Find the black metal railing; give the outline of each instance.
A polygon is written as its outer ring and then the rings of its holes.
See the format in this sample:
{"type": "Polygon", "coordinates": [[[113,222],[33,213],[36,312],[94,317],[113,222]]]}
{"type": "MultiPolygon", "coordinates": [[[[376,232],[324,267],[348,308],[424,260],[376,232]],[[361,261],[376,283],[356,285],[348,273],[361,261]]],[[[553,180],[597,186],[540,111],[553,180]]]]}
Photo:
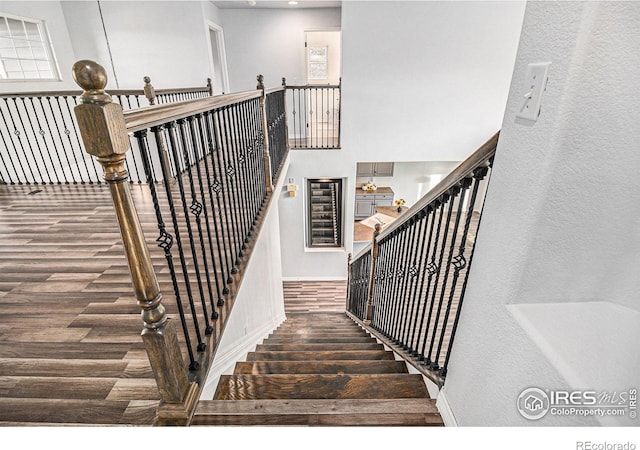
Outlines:
{"type": "Polygon", "coordinates": [[[490,170],[498,138],[496,134],[402,216],[373,238],[373,242],[349,263],[349,295],[347,307],[350,313],[369,327],[433,380],[440,383],[444,382],[466,288],[490,170]]]}
{"type": "MultiPolygon", "coordinates": [[[[167,268],[158,272],[161,277],[169,276],[176,304],[176,314],[182,326],[184,344],[190,370],[197,371],[208,357],[207,341],[226,301],[233,297],[233,284],[238,281],[236,275],[246,262],[245,256],[269,193],[268,185],[275,182],[286,156],[276,144],[277,157],[271,160],[271,172],[266,168],[269,154],[265,142],[261,90],[244,93],[219,96],[206,99],[152,107],[124,113],[128,131],[134,135],[135,146],[139,151],[157,222],[158,236],[156,241],[164,253],[167,268]]],[[[272,144],[280,141],[277,118],[284,117],[283,88],[276,88],[266,95],[265,110],[277,119],[269,133],[272,144]]]]}
{"type": "MultiPolygon", "coordinates": [[[[103,182],[100,165],[85,152],[73,111],[74,107],[78,105],[81,93],[76,91],[59,91],[55,92],[40,92],[0,95],[0,134],[3,147],[0,151],[0,183],[13,185],[46,184],[98,184],[103,182]]],[[[149,104],[177,102],[210,96],[210,87],[155,90],[153,98],[145,97],[146,90],[115,90],[110,92],[113,101],[120,104],[124,110],[136,109],[149,104]]],[[[134,151],[128,152],[126,162],[131,182],[144,182],[145,176],[139,151],[134,147],[134,151]]]]}
{"type": "Polygon", "coordinates": [[[277,176],[277,170],[280,168],[288,150],[287,131],[287,121],[285,105],[285,90],[281,89],[275,91],[266,93],[266,115],[269,140],[269,149],[271,160],[272,179],[277,176]]]}
{"type": "Polygon", "coordinates": [[[340,135],[341,85],[305,85],[303,86],[286,86],[287,94],[286,102],[289,119],[289,140],[291,149],[340,149],[340,135]]]}

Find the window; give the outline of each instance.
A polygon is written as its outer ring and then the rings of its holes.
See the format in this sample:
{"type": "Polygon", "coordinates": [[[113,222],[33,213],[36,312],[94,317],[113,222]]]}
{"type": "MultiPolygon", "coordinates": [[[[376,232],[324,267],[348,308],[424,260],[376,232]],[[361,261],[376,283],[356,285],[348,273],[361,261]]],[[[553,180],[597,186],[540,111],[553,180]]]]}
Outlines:
{"type": "Polygon", "coordinates": [[[307,179],[308,216],[307,225],[308,225],[307,242],[307,247],[342,247],[342,206],[343,202],[342,191],[342,179],[307,179]]]}
{"type": "Polygon", "coordinates": [[[21,18],[0,14],[0,80],[25,80],[58,79],[58,75],[54,61],[53,54],[47,35],[45,27],[42,21],[21,18]]]}
{"type": "Polygon", "coordinates": [[[328,79],[328,47],[309,47],[309,65],[308,69],[309,79],[328,79]]]}

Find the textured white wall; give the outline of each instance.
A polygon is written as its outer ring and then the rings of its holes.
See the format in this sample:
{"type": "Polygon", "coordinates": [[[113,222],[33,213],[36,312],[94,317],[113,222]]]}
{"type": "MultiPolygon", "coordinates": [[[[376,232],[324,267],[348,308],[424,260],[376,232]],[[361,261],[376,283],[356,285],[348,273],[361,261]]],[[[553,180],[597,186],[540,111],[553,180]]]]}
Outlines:
{"type": "MultiPolygon", "coordinates": [[[[639,383],[640,363],[635,346],[640,325],[640,280],[637,276],[640,258],[638,167],[640,160],[637,144],[640,140],[640,111],[632,94],[640,89],[637,69],[640,65],[640,4],[633,2],[529,2],[511,88],[465,300],[444,392],[460,425],[534,425],[520,416],[514,407],[518,394],[529,385],[549,389],[625,390],[639,383]],[[523,98],[523,81],[527,63],[552,62],[539,120],[531,126],[514,122],[523,98]]],[[[570,416],[562,418],[547,415],[535,425],[591,425],[598,421],[570,416]]],[[[601,420],[601,424],[639,425],[623,417],[616,420],[601,420]]]]}

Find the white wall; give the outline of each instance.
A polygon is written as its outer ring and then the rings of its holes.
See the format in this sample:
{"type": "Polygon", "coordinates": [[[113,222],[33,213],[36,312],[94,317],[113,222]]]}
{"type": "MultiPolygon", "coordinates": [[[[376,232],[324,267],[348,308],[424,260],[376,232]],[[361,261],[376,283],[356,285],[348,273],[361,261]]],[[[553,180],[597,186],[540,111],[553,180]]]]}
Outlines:
{"type": "Polygon", "coordinates": [[[256,76],[261,73],[265,78],[265,84],[269,87],[281,85],[281,77],[286,77],[288,85],[305,84],[306,77],[305,64],[304,32],[309,30],[340,27],[340,9],[336,8],[294,9],[224,9],[220,10],[225,28],[225,36],[230,86],[232,92],[256,89],[256,76]]]}
{"type": "MultiPolygon", "coordinates": [[[[342,7],[342,151],[293,151],[288,177],[294,177],[299,187],[306,176],[347,177],[346,192],[351,194],[356,184],[355,170],[356,161],[459,161],[465,159],[500,128],[515,58],[524,9],[524,2],[515,2],[345,1],[342,7]]],[[[302,198],[281,200],[281,231],[283,238],[283,276],[290,278],[319,277],[346,277],[347,254],[353,249],[353,224],[354,194],[346,196],[345,215],[345,249],[341,252],[309,252],[304,249],[304,211],[302,198]]]]}
{"type": "Polygon", "coordinates": [[[0,93],[67,90],[72,89],[78,89],[71,75],[71,68],[75,60],[74,50],[67,30],[67,26],[60,3],[56,1],[1,1],[0,6],[0,12],[32,19],[43,20],[49,33],[60,73],[61,80],[33,82],[13,81],[0,81],[0,93]]]}
{"type": "MultiPolygon", "coordinates": [[[[209,36],[205,23],[204,10],[200,1],[101,1],[100,5],[112,58],[115,75],[109,82],[110,89],[140,89],[144,86],[143,77],[149,75],[156,89],[184,87],[205,86],[210,73],[208,42],[209,36]]],[[[62,5],[69,26],[69,32],[77,50],[77,59],[94,59],[105,67],[112,67],[96,2],[64,1],[62,5]]],[[[215,6],[207,6],[206,14],[215,17],[215,6]]]]}
{"type": "Polygon", "coordinates": [[[595,424],[638,425],[637,420],[547,416],[535,423],[520,417],[515,407],[517,396],[525,388],[625,391],[638,385],[640,369],[636,346],[640,324],[640,280],[637,275],[640,259],[638,167],[640,160],[637,144],[640,140],[640,111],[632,94],[640,89],[637,69],[640,65],[640,4],[633,2],[529,2],[512,83],[465,299],[445,389],[446,398],[460,425],[590,425],[595,424]],[[534,124],[515,123],[515,115],[522,103],[526,64],[551,61],[550,74],[539,120],[534,124]]]}
{"type": "Polygon", "coordinates": [[[342,41],[343,49],[342,143],[345,150],[367,156],[359,159],[366,161],[462,161],[498,130],[503,116],[524,10],[524,2],[448,1],[346,1],[342,7],[343,25],[342,41]]]}

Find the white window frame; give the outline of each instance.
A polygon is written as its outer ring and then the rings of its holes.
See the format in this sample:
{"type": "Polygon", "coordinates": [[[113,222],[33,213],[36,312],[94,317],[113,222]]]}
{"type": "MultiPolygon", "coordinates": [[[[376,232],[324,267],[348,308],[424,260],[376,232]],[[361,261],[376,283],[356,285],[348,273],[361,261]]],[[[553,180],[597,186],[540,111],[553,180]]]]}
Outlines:
{"type": "Polygon", "coordinates": [[[308,47],[309,56],[308,59],[308,78],[314,80],[323,80],[329,78],[328,56],[329,50],[327,46],[317,47],[318,46],[308,47]],[[313,65],[324,66],[324,76],[315,76],[313,71],[311,67],[313,65]],[[324,55],[321,55],[317,57],[312,56],[313,50],[323,50],[324,55]]]}
{"type": "MultiPolygon", "coordinates": [[[[45,81],[61,81],[60,73],[51,42],[50,36],[48,30],[44,21],[42,20],[7,14],[0,11],[0,19],[8,25],[7,19],[20,20],[23,24],[28,23],[36,25],[38,29],[40,39],[36,41],[27,37],[23,38],[22,40],[30,43],[35,42],[41,43],[44,50],[44,58],[37,58],[33,55],[32,46],[28,47],[32,57],[21,57],[16,53],[15,57],[0,56],[0,82],[22,82],[45,81]],[[6,60],[18,61],[20,65],[20,69],[23,75],[27,72],[35,72],[32,70],[25,70],[19,61],[31,61],[35,62],[37,68],[37,62],[47,62],[51,76],[49,77],[38,77],[8,78],[5,70],[4,63],[6,60]]],[[[12,36],[0,36],[4,38],[10,38],[13,42],[12,36]]],[[[35,70],[40,72],[40,68],[35,70]]]]}

